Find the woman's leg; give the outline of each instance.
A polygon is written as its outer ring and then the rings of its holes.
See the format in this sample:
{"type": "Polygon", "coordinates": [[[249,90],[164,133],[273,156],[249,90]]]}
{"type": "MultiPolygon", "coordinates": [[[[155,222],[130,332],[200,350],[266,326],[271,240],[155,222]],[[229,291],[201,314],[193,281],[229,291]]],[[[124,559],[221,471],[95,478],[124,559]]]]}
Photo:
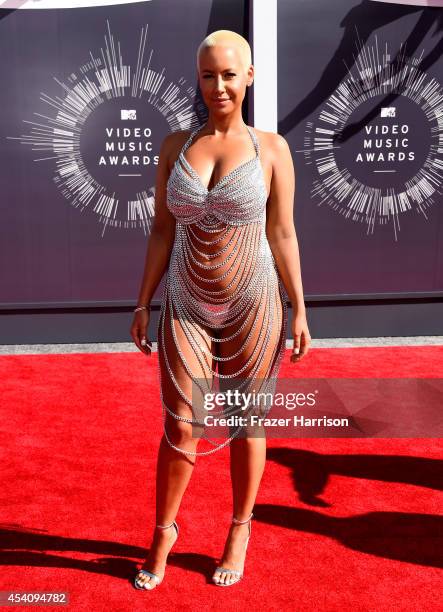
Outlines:
{"type": "MultiPolygon", "coordinates": [[[[276,290],[271,299],[273,314],[272,324],[268,319],[270,307],[265,298],[261,303],[256,305],[256,310],[249,326],[233,340],[220,343],[220,356],[227,356],[235,353],[244,342],[256,315],[258,319],[256,327],[248,343],[236,358],[220,363],[220,373],[227,374],[236,372],[247,362],[258,343],[258,349],[255,357],[244,372],[240,374],[241,378],[247,378],[259,359],[259,366],[254,377],[262,380],[267,378],[276,359],[279,344],[281,340],[283,309],[280,294],[276,290]],[[264,330],[267,325],[270,332],[268,341],[260,337],[264,330]],[[264,353],[260,359],[260,348],[266,343],[264,353]]],[[[253,509],[266,462],[266,440],[264,430],[259,431],[254,427],[253,437],[237,437],[230,442],[230,469],[233,497],[233,516],[239,520],[244,521],[249,517],[253,509]]],[[[249,523],[239,524],[231,523],[220,565],[227,568],[238,569],[244,560],[246,539],[249,533],[249,523]]],[[[213,576],[221,582],[230,582],[233,577],[228,571],[213,576]]],[[[222,331],[227,336],[232,334],[234,328],[230,327],[222,331]]],[[[259,391],[254,387],[248,390],[259,391]]]]}
{"type": "MultiPolygon", "coordinates": [[[[163,433],[158,450],[156,481],[156,524],[168,525],[176,518],[182,498],[192,475],[195,462],[195,457],[181,453],[170,446],[163,433]]],[[[174,385],[165,360],[165,353],[176,382],[187,397],[192,400],[192,379],[186,370],[179,355],[171,329],[169,297],[167,298],[163,331],[164,335],[164,345],[159,321],[158,346],[159,365],[161,373],[163,401],[169,409],[179,416],[193,418],[191,409],[174,385]]],[[[158,529],[154,527],[151,546],[143,568],[163,578],[167,556],[176,538],[176,532],[174,527],[167,529],[158,529]]],[[[210,370],[201,354],[199,360],[184,331],[174,309],[173,323],[178,344],[186,362],[195,377],[208,379],[209,385],[212,378],[210,370]]],[[[166,432],[171,443],[184,450],[195,452],[200,438],[193,437],[193,424],[176,419],[166,411],[166,432]]],[[[193,334],[199,338],[199,344],[207,347],[209,353],[211,346],[206,329],[192,322],[193,334]]],[[[139,583],[151,582],[151,588],[155,586],[153,579],[147,576],[140,576],[139,583]]],[[[198,435],[200,430],[196,429],[194,435],[198,435]]],[[[208,361],[212,364],[209,356],[208,361]]]]}

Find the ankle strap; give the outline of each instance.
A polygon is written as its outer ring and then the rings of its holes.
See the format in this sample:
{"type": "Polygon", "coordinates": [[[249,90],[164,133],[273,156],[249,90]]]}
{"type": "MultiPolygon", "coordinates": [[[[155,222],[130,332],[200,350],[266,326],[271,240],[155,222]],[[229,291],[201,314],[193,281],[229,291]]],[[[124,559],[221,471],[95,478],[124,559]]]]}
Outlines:
{"type": "Polygon", "coordinates": [[[167,525],[162,525],[156,524],[156,527],[161,529],[165,529],[169,528],[174,525],[175,521],[174,520],[171,524],[167,525]]]}
{"type": "Polygon", "coordinates": [[[241,521],[239,520],[234,517],[233,517],[232,521],[236,524],[244,524],[250,521],[253,516],[253,515],[252,511],[250,515],[247,520],[241,521]]]}

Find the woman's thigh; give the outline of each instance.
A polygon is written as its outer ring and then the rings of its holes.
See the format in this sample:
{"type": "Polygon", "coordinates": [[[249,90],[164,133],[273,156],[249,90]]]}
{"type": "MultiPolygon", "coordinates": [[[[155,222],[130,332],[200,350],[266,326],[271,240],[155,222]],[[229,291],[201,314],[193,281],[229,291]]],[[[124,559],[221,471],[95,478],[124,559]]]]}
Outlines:
{"type": "MultiPolygon", "coordinates": [[[[158,351],[161,380],[161,387],[164,405],[176,415],[188,419],[199,417],[199,414],[194,415],[189,403],[199,406],[202,399],[204,390],[210,391],[212,384],[212,373],[213,365],[211,355],[211,342],[208,328],[192,320],[181,321],[178,316],[172,300],[168,294],[158,325],[158,351]],[[192,339],[196,346],[192,346],[192,339]]],[[[175,418],[166,411],[166,425],[168,432],[174,431],[189,435],[191,430],[191,423],[186,423],[175,418]]]]}
{"type": "MultiPolygon", "coordinates": [[[[252,308],[252,314],[248,322],[239,334],[230,340],[225,340],[218,343],[218,356],[230,359],[219,362],[219,373],[227,375],[239,372],[238,377],[246,378],[253,373],[254,377],[265,378],[269,373],[277,355],[278,346],[281,339],[283,312],[283,307],[279,291],[268,287],[269,294],[258,296],[252,308]]],[[[218,331],[218,338],[225,339],[232,335],[240,326],[250,312],[249,310],[237,323],[218,331]]]]}
{"type": "MultiPolygon", "coordinates": [[[[269,376],[277,359],[282,340],[283,318],[283,305],[279,291],[268,285],[267,293],[259,297],[253,307],[251,316],[245,328],[234,338],[218,344],[219,355],[223,357],[236,356],[219,363],[219,373],[223,375],[236,375],[232,378],[220,379],[220,390],[230,389],[234,391],[237,387],[241,393],[261,393],[265,394],[269,376]]],[[[220,337],[227,338],[242,324],[243,318],[233,326],[219,330],[220,337]]],[[[262,416],[270,406],[270,396],[266,395],[267,401],[251,412],[262,416]]],[[[249,411],[236,411],[243,416],[249,411]]],[[[255,433],[257,436],[257,428],[252,428],[255,433]]]]}

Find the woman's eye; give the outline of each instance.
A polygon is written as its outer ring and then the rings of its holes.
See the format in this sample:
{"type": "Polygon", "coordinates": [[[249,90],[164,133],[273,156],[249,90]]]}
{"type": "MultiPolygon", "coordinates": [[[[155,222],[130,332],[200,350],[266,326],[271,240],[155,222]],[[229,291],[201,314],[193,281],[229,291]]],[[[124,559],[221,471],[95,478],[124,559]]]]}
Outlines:
{"type": "MultiPolygon", "coordinates": [[[[234,73],[227,73],[226,77],[227,76],[230,77],[234,77],[237,75],[234,73]]],[[[211,78],[212,78],[212,75],[208,75],[208,74],[203,76],[204,79],[211,78]]]]}

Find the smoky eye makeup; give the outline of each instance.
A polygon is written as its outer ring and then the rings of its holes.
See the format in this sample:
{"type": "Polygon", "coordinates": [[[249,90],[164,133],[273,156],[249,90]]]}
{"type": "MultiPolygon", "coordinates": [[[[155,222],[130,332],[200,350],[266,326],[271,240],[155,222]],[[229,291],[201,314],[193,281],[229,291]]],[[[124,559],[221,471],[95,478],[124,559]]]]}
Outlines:
{"type": "MultiPolygon", "coordinates": [[[[236,73],[234,72],[228,72],[227,71],[226,76],[236,76],[236,73]]],[[[203,79],[204,78],[212,77],[212,74],[208,73],[207,73],[203,75],[203,79]]]]}

